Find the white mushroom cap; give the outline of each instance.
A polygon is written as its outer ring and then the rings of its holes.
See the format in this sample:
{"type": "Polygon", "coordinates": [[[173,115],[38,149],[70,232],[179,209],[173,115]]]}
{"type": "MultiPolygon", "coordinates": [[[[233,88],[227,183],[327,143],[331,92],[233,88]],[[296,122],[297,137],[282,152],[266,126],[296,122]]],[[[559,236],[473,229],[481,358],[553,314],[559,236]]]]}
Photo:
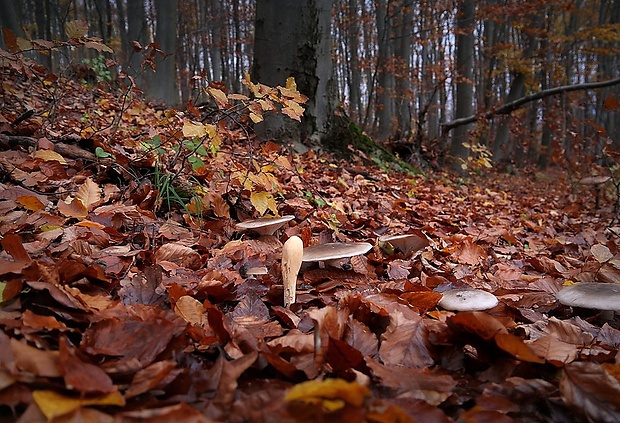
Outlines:
{"type": "Polygon", "coordinates": [[[460,311],[474,311],[491,309],[498,304],[498,300],[496,296],[488,292],[477,289],[454,289],[443,293],[443,296],[438,303],[438,305],[447,310],[460,311]]]}
{"type": "Polygon", "coordinates": [[[357,242],[355,243],[328,243],[311,246],[304,249],[303,254],[303,261],[305,262],[328,261],[356,256],[364,254],[372,249],[372,245],[366,242],[357,242]]]}
{"type": "Polygon", "coordinates": [[[599,175],[597,176],[593,176],[582,178],[579,182],[580,184],[585,185],[597,185],[605,183],[611,179],[611,177],[607,175],[599,175]]]}
{"type": "Polygon", "coordinates": [[[238,223],[235,226],[239,229],[248,230],[252,230],[257,233],[261,235],[272,235],[275,231],[281,227],[287,222],[295,218],[293,215],[287,215],[280,217],[276,218],[272,218],[268,217],[250,220],[238,223]]]}
{"type": "Polygon", "coordinates": [[[429,242],[422,232],[418,234],[388,235],[379,236],[378,240],[381,242],[387,242],[391,244],[394,248],[406,254],[411,251],[416,251],[421,249],[429,245],[429,242]]]}
{"type": "Polygon", "coordinates": [[[620,285],[608,283],[595,283],[581,283],[568,286],[561,289],[557,295],[557,299],[563,304],[569,306],[600,310],[620,311],[620,285]]]}

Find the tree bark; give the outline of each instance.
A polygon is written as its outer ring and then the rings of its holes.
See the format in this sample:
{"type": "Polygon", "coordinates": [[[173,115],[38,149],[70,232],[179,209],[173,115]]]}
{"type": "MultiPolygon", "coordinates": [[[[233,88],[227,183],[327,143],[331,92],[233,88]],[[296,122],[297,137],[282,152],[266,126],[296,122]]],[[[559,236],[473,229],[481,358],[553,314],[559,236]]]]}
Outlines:
{"type": "Polygon", "coordinates": [[[177,36],[177,31],[178,9],[176,3],[166,0],[155,0],[155,6],[157,19],[155,41],[161,47],[159,47],[166,55],[162,58],[158,56],[155,61],[157,68],[156,74],[150,74],[149,83],[147,89],[148,96],[153,100],[165,103],[170,106],[177,106],[179,102],[179,95],[177,84],[175,60],[177,36]]]}
{"type": "Polygon", "coordinates": [[[330,32],[331,10],[331,0],[312,0],[301,2],[294,0],[258,0],[256,4],[256,18],[254,56],[252,71],[252,80],[271,86],[284,85],[288,77],[293,76],[296,81],[298,90],[309,98],[301,124],[280,114],[267,114],[263,123],[257,125],[257,133],[264,138],[293,144],[296,149],[302,151],[309,145],[325,142],[330,132],[335,105],[336,92],[333,86],[330,32]]]}
{"type": "MultiPolygon", "coordinates": [[[[474,0],[459,0],[458,4],[457,31],[457,38],[456,42],[457,54],[456,60],[457,70],[456,103],[456,121],[472,114],[474,109],[473,69],[474,59],[474,41],[475,9],[474,0]]],[[[461,161],[467,159],[470,150],[464,145],[469,139],[470,126],[468,125],[471,121],[458,126],[454,132],[450,150],[451,167],[456,170],[460,170],[461,161]]]]}

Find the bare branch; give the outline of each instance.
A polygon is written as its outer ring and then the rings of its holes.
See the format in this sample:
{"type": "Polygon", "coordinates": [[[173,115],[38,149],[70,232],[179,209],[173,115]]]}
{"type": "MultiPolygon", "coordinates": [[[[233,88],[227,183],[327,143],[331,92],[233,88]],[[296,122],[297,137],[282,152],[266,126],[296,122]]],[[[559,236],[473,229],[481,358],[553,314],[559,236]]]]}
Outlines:
{"type": "MultiPolygon", "coordinates": [[[[484,114],[483,117],[489,119],[496,115],[503,115],[508,114],[519,108],[525,104],[534,101],[550,96],[567,92],[582,90],[588,90],[602,88],[615,85],[620,84],[620,77],[616,79],[598,82],[567,85],[544,90],[525,96],[501,106],[484,114]]],[[[477,121],[480,116],[473,115],[468,117],[456,119],[442,124],[443,132],[446,133],[455,127],[468,124],[477,121]]]]}

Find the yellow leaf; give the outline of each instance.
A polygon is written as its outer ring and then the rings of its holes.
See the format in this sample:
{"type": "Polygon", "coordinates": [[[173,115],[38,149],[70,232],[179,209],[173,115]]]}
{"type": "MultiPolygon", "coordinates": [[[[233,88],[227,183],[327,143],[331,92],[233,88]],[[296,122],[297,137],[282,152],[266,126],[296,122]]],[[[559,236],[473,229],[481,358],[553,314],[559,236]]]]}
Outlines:
{"type": "Polygon", "coordinates": [[[51,150],[38,150],[34,152],[34,156],[35,160],[36,158],[40,159],[44,161],[57,161],[65,166],[67,163],[63,156],[56,152],[51,150]]]}
{"type": "Polygon", "coordinates": [[[263,121],[263,117],[252,112],[251,111],[249,115],[251,120],[255,123],[259,123],[263,121]]]}
{"type": "Polygon", "coordinates": [[[319,402],[328,410],[333,411],[344,406],[345,403],[355,406],[362,406],[366,397],[370,395],[370,391],[365,387],[356,382],[348,382],[342,379],[328,379],[321,381],[308,381],[295,385],[286,395],[284,400],[288,402],[295,401],[299,401],[307,403],[315,403],[319,402]]]}
{"type": "Polygon", "coordinates": [[[206,133],[210,139],[216,137],[217,133],[217,126],[212,124],[205,124],[204,126],[206,133]]]}
{"type": "Polygon", "coordinates": [[[263,112],[264,111],[275,111],[276,109],[275,105],[274,104],[271,100],[265,99],[259,99],[258,102],[263,112]]]}
{"type": "Polygon", "coordinates": [[[79,188],[76,194],[76,198],[82,201],[84,205],[88,210],[92,210],[92,206],[97,204],[101,199],[101,195],[102,191],[100,187],[89,177],[79,188]]]}
{"type": "Polygon", "coordinates": [[[184,136],[189,138],[198,137],[203,137],[207,134],[207,130],[203,124],[197,124],[190,122],[184,122],[182,131],[184,136]]]}
{"type": "Polygon", "coordinates": [[[285,102],[286,106],[282,109],[282,113],[285,114],[291,118],[300,121],[302,116],[304,112],[304,108],[299,105],[299,104],[292,100],[288,100],[285,102]]]}
{"type": "Polygon", "coordinates": [[[286,89],[294,91],[297,91],[297,86],[294,77],[288,77],[286,81],[286,89]]]}
{"type": "Polygon", "coordinates": [[[231,105],[230,104],[226,95],[224,92],[218,89],[212,88],[207,88],[207,92],[214,98],[217,104],[218,108],[222,109],[226,108],[231,105]]]}
{"type": "Polygon", "coordinates": [[[45,416],[49,420],[69,413],[80,408],[93,405],[106,406],[112,405],[121,406],[125,406],[125,400],[119,392],[114,392],[101,396],[89,398],[79,398],[66,396],[50,390],[35,390],[32,394],[34,400],[45,416]]]}
{"type": "Polygon", "coordinates": [[[277,206],[274,197],[269,193],[264,191],[262,192],[252,192],[250,196],[250,200],[252,204],[260,214],[260,215],[264,215],[268,208],[270,210],[275,214],[277,214],[277,206]]]}

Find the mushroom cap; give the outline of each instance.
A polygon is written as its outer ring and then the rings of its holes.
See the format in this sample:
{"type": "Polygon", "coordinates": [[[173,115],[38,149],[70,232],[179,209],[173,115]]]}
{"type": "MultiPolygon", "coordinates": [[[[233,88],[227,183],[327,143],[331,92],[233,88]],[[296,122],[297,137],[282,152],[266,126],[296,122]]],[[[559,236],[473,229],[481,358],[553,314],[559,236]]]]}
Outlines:
{"type": "Polygon", "coordinates": [[[556,296],[559,301],[564,305],[599,310],[609,310],[616,311],[620,310],[620,285],[616,284],[590,282],[592,283],[580,283],[568,286],[561,289],[556,296]]]}
{"type": "Polygon", "coordinates": [[[351,257],[364,254],[372,249],[372,244],[365,242],[356,242],[352,243],[327,243],[306,247],[303,252],[303,261],[306,262],[327,261],[351,257]]]}
{"type": "Polygon", "coordinates": [[[447,310],[460,311],[475,311],[491,309],[498,304],[498,300],[496,296],[488,292],[477,289],[453,289],[443,293],[443,297],[439,300],[438,305],[447,310]]]}
{"type": "Polygon", "coordinates": [[[607,175],[599,175],[595,176],[585,177],[580,180],[579,183],[583,185],[597,185],[605,183],[611,179],[611,177],[607,175]]]}
{"type": "Polygon", "coordinates": [[[236,224],[236,228],[246,230],[252,230],[256,232],[261,235],[272,235],[275,231],[281,227],[287,222],[295,218],[293,215],[287,215],[275,218],[267,217],[244,221],[236,224]]]}
{"type": "Polygon", "coordinates": [[[406,254],[410,251],[417,251],[429,245],[429,241],[421,231],[419,234],[415,233],[399,235],[384,235],[379,237],[378,240],[381,242],[388,242],[395,248],[406,254]]]}

